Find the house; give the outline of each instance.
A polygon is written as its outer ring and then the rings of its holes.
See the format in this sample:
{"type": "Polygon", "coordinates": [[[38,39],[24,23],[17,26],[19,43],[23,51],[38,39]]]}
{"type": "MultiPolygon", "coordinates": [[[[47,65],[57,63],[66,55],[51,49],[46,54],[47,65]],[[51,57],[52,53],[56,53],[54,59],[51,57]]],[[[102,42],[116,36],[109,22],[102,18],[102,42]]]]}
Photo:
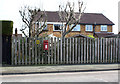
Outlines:
{"type": "MultiPolygon", "coordinates": [[[[100,13],[84,13],[81,17],[79,24],[77,25],[76,26],[71,32],[66,35],[66,37],[80,36],[85,35],[85,36],[90,35],[92,35],[96,37],[103,37],[108,35],[112,35],[113,27],[114,23],[111,21],[106,17],[104,15],[100,13]]],[[[61,25],[60,18],[57,11],[46,11],[47,19],[46,26],[45,30],[47,30],[42,32],[44,33],[48,33],[46,34],[51,35],[52,33],[52,35],[57,37],[61,37],[61,32],[60,27],[61,25]]],[[[39,12],[37,16],[36,18],[40,17],[39,16],[39,12]]]]}

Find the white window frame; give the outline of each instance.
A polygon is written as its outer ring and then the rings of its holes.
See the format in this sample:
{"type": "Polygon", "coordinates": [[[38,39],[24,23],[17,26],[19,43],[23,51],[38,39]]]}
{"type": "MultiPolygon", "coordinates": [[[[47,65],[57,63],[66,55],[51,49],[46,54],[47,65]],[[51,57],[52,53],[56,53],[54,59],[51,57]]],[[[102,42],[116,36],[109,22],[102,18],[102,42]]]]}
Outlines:
{"type": "Polygon", "coordinates": [[[53,24],[53,31],[62,31],[60,30],[55,30],[55,29],[54,25],[60,25],[61,28],[62,25],[61,24],[53,24]]]}
{"type": "Polygon", "coordinates": [[[93,25],[86,25],[85,27],[85,31],[89,31],[92,32],[93,30],[93,25]],[[86,28],[89,27],[89,29],[86,28]],[[92,27],[92,31],[91,29],[92,27]]]}
{"type": "MultiPolygon", "coordinates": [[[[80,24],[77,25],[72,29],[72,31],[76,31],[77,32],[81,31],[81,29],[80,24]],[[73,29],[77,27],[78,25],[80,29],[79,30],[75,30],[73,29]]],[[[75,25],[73,24],[72,24],[71,27],[75,25]]]]}
{"type": "Polygon", "coordinates": [[[107,30],[107,25],[101,25],[101,31],[107,31],[108,29],[107,30]]]}

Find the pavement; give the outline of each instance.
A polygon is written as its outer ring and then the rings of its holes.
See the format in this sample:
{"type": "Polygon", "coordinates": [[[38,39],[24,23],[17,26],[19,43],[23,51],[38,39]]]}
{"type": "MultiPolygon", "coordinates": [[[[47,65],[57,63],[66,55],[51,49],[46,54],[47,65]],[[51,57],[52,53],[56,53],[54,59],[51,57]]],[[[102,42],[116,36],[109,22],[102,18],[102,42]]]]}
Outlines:
{"type": "Polygon", "coordinates": [[[96,71],[101,71],[116,70],[120,70],[119,66],[118,68],[119,64],[83,64],[81,65],[53,65],[49,66],[51,65],[47,66],[8,66],[0,67],[0,71],[2,71],[2,75],[8,75],[23,74],[31,74],[46,73],[52,73],[67,72],[81,72],[96,71]]]}

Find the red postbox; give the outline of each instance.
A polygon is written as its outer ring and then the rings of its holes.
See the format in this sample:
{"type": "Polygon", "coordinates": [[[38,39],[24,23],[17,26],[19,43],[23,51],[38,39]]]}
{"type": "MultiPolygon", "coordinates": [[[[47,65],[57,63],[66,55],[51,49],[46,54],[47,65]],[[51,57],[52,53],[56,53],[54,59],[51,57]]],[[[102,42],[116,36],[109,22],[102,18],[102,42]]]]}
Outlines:
{"type": "Polygon", "coordinates": [[[44,48],[44,50],[48,50],[48,40],[44,40],[43,42],[44,48]]]}

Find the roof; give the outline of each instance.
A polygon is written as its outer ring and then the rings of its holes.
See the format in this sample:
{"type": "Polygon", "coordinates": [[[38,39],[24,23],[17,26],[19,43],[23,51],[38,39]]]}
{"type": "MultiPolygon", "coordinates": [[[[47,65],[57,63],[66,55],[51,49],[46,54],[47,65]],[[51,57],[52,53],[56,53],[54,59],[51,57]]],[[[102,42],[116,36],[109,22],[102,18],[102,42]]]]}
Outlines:
{"type": "Polygon", "coordinates": [[[105,38],[120,38],[120,34],[115,34],[111,35],[105,36],[105,38]]]}
{"type": "Polygon", "coordinates": [[[84,13],[81,18],[80,23],[83,24],[92,24],[105,25],[113,25],[115,24],[102,14],[98,13],[84,13]]]}
{"type": "Polygon", "coordinates": [[[104,37],[110,36],[115,34],[114,33],[104,32],[98,33],[100,32],[94,34],[99,38],[104,37]]]}
{"type": "MultiPolygon", "coordinates": [[[[111,21],[101,13],[85,13],[81,16],[80,23],[81,24],[95,24],[96,22],[96,25],[113,25],[115,24],[111,21]]],[[[60,22],[60,18],[58,14],[58,11],[45,11],[47,16],[47,22],[60,22]]],[[[37,19],[39,17],[40,13],[41,12],[39,12],[35,19],[37,19]]],[[[76,16],[78,16],[78,13],[76,13],[76,16]]]]}

